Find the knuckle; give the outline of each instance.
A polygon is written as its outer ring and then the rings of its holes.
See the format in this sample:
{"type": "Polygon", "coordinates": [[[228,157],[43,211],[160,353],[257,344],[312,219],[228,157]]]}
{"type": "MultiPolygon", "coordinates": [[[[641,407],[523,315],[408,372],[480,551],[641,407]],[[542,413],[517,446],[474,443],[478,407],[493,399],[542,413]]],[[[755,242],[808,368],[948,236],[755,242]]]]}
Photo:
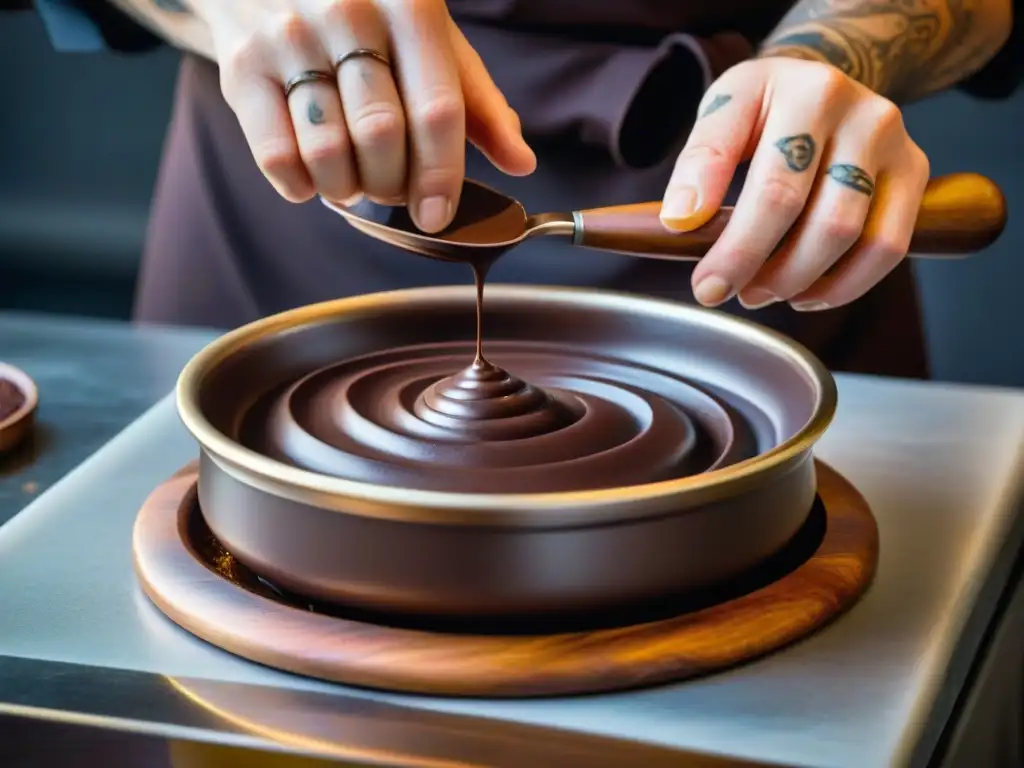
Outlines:
{"type": "Polygon", "coordinates": [[[350,205],[364,192],[354,180],[347,176],[341,178],[331,179],[326,183],[320,184],[320,194],[331,200],[338,201],[346,201],[350,205]]]}
{"type": "Polygon", "coordinates": [[[403,10],[410,13],[415,16],[420,16],[426,14],[436,13],[444,7],[444,3],[439,0],[400,0],[399,4],[403,10]]]}
{"type": "Polygon", "coordinates": [[[458,167],[453,166],[449,167],[431,167],[415,169],[412,186],[415,191],[411,196],[419,198],[424,198],[446,191],[454,194],[460,189],[464,174],[458,167]]]}
{"type": "Polygon", "coordinates": [[[908,154],[911,162],[911,167],[920,175],[926,179],[931,176],[930,159],[923,149],[913,142],[909,142],[908,154]]]}
{"type": "Polygon", "coordinates": [[[871,115],[876,127],[876,132],[882,135],[906,134],[902,111],[895,103],[883,97],[876,97],[871,104],[871,115]]]}
{"type": "Polygon", "coordinates": [[[744,284],[755,275],[764,264],[767,254],[761,249],[747,242],[739,241],[726,248],[727,258],[723,260],[719,269],[724,274],[732,276],[732,281],[734,285],[744,284]]]}
{"type": "Polygon", "coordinates": [[[403,115],[396,109],[390,105],[379,105],[365,108],[354,116],[350,128],[353,141],[356,145],[370,148],[387,147],[393,146],[404,140],[405,128],[403,115]]]}
{"type": "Polygon", "coordinates": [[[298,204],[306,202],[314,196],[315,190],[308,185],[299,184],[294,182],[279,184],[276,188],[280,195],[289,202],[298,204]]]}
{"type": "Polygon", "coordinates": [[[787,263],[770,273],[765,281],[765,285],[770,289],[775,296],[784,301],[800,294],[810,288],[817,278],[814,274],[808,274],[807,267],[792,263],[787,263]]]}
{"type": "Polygon", "coordinates": [[[821,96],[823,101],[830,102],[849,93],[854,83],[849,78],[837,69],[831,66],[813,67],[813,76],[815,89],[821,96]]]}
{"type": "Polygon", "coordinates": [[[464,104],[461,96],[455,93],[444,92],[433,94],[426,99],[416,108],[413,118],[413,122],[432,133],[446,133],[454,130],[464,124],[464,104]]]}
{"type": "Polygon", "coordinates": [[[284,140],[272,140],[253,146],[252,151],[256,164],[265,175],[273,177],[279,177],[291,175],[301,166],[302,161],[298,151],[292,142],[284,140]]]}
{"type": "Polygon", "coordinates": [[[871,238],[867,245],[873,260],[885,263],[898,261],[908,254],[910,243],[910,236],[878,235],[871,238]]]}
{"type": "Polygon", "coordinates": [[[301,154],[306,163],[313,165],[322,165],[326,163],[330,163],[347,156],[349,149],[348,145],[343,136],[336,134],[318,136],[303,143],[301,154]]]}
{"type": "Polygon", "coordinates": [[[763,184],[760,191],[760,203],[766,211],[794,220],[804,208],[806,196],[804,191],[788,180],[778,176],[771,176],[763,184]]]}
{"type": "Polygon", "coordinates": [[[863,228],[863,222],[842,215],[838,213],[834,213],[826,218],[822,225],[822,236],[826,241],[839,243],[847,246],[853,244],[861,235],[863,228]]]}
{"type": "Polygon", "coordinates": [[[373,11],[372,0],[333,0],[325,6],[322,14],[325,22],[330,25],[345,27],[357,22],[361,19],[367,18],[367,14],[373,11]]]}
{"type": "Polygon", "coordinates": [[[265,46],[262,39],[254,36],[240,41],[232,45],[218,55],[220,71],[221,89],[225,96],[229,96],[233,90],[232,84],[237,79],[247,74],[253,74],[263,70],[266,58],[265,53],[265,46]]]}
{"type": "Polygon", "coordinates": [[[679,156],[679,163],[702,163],[707,164],[723,162],[727,159],[727,155],[724,149],[713,144],[707,143],[701,143],[685,147],[679,156]]]}
{"type": "Polygon", "coordinates": [[[272,28],[272,36],[279,45],[290,48],[306,48],[312,33],[309,20],[299,13],[294,11],[282,14],[274,20],[272,28]]]}
{"type": "Polygon", "coordinates": [[[745,60],[732,65],[723,71],[717,78],[712,81],[713,85],[719,88],[725,88],[731,85],[735,81],[741,83],[750,82],[749,78],[754,74],[750,72],[751,66],[751,61],[745,60]]]}

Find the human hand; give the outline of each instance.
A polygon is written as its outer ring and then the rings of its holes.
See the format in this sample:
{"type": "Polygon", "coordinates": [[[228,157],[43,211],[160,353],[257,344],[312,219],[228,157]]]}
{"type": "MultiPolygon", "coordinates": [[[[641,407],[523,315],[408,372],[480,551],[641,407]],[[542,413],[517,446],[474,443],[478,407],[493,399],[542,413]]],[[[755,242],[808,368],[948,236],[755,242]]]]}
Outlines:
{"type": "Polygon", "coordinates": [[[518,118],[491,79],[479,57],[451,19],[442,0],[192,0],[191,7],[209,25],[220,67],[222,92],[235,113],[258,166],[280,194],[292,202],[304,202],[318,193],[337,202],[363,196],[387,204],[406,204],[419,228],[432,233],[448,225],[456,209],[465,171],[465,141],[475,144],[498,168],[512,175],[532,173],[537,161],[522,136],[518,118]]]}
{"type": "Polygon", "coordinates": [[[693,131],[679,157],[664,198],[661,219],[668,228],[687,231],[705,224],[720,208],[739,163],[750,158],[749,171],[733,213],[720,238],[693,271],[694,296],[704,305],[716,306],[734,295],[750,310],[783,300],[802,312],[841,306],[858,298],[886,276],[906,254],[929,175],[928,157],[907,135],[899,107],[828,65],[796,59],[768,58],[743,62],[724,73],[704,96],[693,131]]]}

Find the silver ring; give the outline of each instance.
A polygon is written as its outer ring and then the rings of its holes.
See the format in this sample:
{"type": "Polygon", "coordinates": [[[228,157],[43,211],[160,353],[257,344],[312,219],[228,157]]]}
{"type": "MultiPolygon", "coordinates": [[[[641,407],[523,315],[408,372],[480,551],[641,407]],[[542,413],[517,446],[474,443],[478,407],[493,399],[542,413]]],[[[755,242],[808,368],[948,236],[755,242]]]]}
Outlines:
{"type": "Polygon", "coordinates": [[[301,85],[316,82],[322,82],[332,84],[336,84],[336,78],[332,73],[315,70],[307,70],[289,79],[284,86],[284,93],[286,100],[294,90],[301,85]]]}
{"type": "Polygon", "coordinates": [[[367,48],[358,48],[342,55],[337,58],[335,62],[335,69],[337,70],[347,62],[352,59],[361,58],[371,58],[390,68],[391,64],[387,56],[377,51],[367,48]]]}

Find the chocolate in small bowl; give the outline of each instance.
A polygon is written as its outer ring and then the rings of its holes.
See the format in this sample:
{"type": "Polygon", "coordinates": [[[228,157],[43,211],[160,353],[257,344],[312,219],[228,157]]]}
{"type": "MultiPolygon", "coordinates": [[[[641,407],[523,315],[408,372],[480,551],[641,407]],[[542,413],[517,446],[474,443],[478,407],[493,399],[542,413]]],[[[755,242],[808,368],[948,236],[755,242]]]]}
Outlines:
{"type": "Polygon", "coordinates": [[[35,383],[26,373],[11,365],[0,362],[0,453],[10,450],[22,441],[31,429],[38,400],[38,393],[35,383]]]}

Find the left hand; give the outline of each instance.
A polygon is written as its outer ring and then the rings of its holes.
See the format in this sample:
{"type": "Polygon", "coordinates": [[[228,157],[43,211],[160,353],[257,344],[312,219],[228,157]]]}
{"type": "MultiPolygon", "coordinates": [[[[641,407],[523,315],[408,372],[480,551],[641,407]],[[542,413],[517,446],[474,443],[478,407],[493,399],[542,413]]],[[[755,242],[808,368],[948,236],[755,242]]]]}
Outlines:
{"type": "Polygon", "coordinates": [[[738,165],[750,158],[749,171],[732,216],[721,237],[693,270],[694,297],[705,306],[717,306],[735,295],[749,310],[784,300],[797,310],[812,311],[836,307],[857,299],[887,275],[907,253],[929,174],[928,158],[906,133],[899,107],[828,65],[797,59],[767,58],[740,63],[722,75],[704,96],[695,125],[679,157],[664,198],[661,219],[671,229],[692,230],[708,222],[722,204],[738,165]]]}

